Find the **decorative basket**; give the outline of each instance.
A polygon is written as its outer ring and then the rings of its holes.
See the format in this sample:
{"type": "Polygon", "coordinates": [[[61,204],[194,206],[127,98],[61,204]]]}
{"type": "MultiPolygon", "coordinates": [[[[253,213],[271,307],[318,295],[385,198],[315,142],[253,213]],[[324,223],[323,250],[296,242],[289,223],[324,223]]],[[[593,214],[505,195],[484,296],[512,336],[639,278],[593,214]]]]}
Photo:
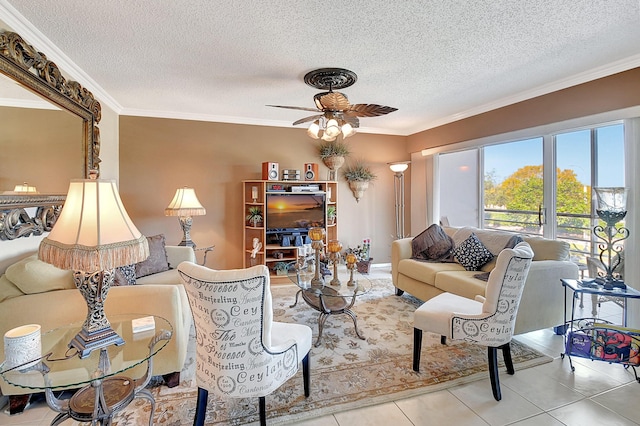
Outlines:
{"type": "Polygon", "coordinates": [[[344,164],[345,160],[345,158],[341,156],[330,156],[323,159],[323,162],[329,169],[334,171],[338,169],[344,164]]]}

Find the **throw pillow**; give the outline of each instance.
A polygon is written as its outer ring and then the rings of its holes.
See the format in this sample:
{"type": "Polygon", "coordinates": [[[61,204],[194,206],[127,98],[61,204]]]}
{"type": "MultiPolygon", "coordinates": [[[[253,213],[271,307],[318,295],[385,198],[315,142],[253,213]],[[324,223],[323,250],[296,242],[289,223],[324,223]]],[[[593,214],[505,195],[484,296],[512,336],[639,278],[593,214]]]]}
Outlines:
{"type": "Polygon", "coordinates": [[[135,274],[137,278],[169,270],[169,266],[165,244],[165,237],[162,233],[151,237],[147,237],[149,248],[149,256],[146,260],[135,265],[135,274]]]}
{"type": "Polygon", "coordinates": [[[412,239],[412,258],[419,260],[440,260],[449,256],[453,248],[453,240],[446,233],[440,225],[432,224],[428,228],[412,239]]]}
{"type": "Polygon", "coordinates": [[[114,286],[119,286],[136,285],[136,274],[135,265],[125,265],[115,269],[114,286]]]}
{"type": "MultiPolygon", "coordinates": [[[[509,248],[513,248],[519,243],[524,241],[520,235],[516,234],[511,237],[507,242],[503,249],[509,248]]],[[[497,253],[494,258],[481,267],[481,271],[489,272],[494,269],[497,261],[497,253]]],[[[481,279],[483,278],[477,277],[475,277],[481,279]]]]}
{"type": "Polygon", "coordinates": [[[482,266],[493,259],[494,255],[483,245],[473,232],[467,239],[454,249],[453,253],[456,260],[468,271],[477,271],[482,266]]]}

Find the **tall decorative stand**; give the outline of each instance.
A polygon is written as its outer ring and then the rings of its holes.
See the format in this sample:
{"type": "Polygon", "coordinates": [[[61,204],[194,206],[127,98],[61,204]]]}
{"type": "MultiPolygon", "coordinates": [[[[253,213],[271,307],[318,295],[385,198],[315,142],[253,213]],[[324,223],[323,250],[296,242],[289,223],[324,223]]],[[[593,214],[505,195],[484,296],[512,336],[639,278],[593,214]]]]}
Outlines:
{"type": "Polygon", "coordinates": [[[342,244],[337,240],[332,240],[328,242],[327,249],[329,253],[329,258],[332,262],[334,271],[333,275],[333,279],[330,281],[330,285],[339,286],[342,284],[338,276],[338,265],[341,257],[340,252],[342,249],[342,244]]]}
{"type": "Polygon", "coordinates": [[[622,260],[622,254],[624,246],[620,243],[629,237],[629,230],[625,227],[616,227],[616,224],[627,216],[626,203],[627,189],[620,187],[601,187],[594,189],[597,201],[596,212],[601,220],[605,222],[605,226],[598,225],[594,227],[594,235],[599,239],[603,241],[597,244],[600,251],[599,259],[605,270],[604,274],[597,278],[597,281],[604,285],[605,289],[619,288],[626,289],[626,284],[614,272],[622,260]]]}
{"type": "Polygon", "coordinates": [[[323,285],[324,281],[321,275],[320,255],[321,251],[324,247],[323,241],[325,236],[325,228],[316,227],[314,228],[309,228],[308,235],[312,242],[311,245],[315,252],[315,269],[314,276],[311,281],[311,285],[323,285]]]}

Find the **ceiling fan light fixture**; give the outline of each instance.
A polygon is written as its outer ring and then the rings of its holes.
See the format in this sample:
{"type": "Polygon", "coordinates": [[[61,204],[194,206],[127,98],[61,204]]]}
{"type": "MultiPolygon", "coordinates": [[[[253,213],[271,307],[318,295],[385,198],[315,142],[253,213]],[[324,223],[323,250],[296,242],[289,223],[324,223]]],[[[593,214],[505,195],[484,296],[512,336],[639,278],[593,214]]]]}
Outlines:
{"type": "Polygon", "coordinates": [[[356,133],[355,127],[354,129],[351,124],[347,122],[346,122],[342,125],[341,130],[344,138],[350,137],[356,133]]]}
{"type": "Polygon", "coordinates": [[[333,138],[337,137],[340,133],[341,132],[340,128],[336,119],[332,118],[327,121],[325,132],[328,136],[333,138]]]}
{"type": "Polygon", "coordinates": [[[331,136],[325,131],[322,136],[321,139],[325,141],[335,141],[337,136],[331,136]]]}
{"type": "Polygon", "coordinates": [[[319,135],[320,129],[319,120],[315,120],[309,127],[307,131],[308,136],[309,136],[314,139],[319,139],[319,135]]]}

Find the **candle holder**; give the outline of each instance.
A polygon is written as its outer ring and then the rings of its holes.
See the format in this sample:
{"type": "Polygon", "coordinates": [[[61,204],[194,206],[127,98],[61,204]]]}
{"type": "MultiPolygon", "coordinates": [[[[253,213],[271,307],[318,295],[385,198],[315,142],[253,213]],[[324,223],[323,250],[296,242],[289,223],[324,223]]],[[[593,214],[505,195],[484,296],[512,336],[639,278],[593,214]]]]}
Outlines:
{"type": "Polygon", "coordinates": [[[252,188],[252,202],[255,203],[257,202],[258,198],[258,187],[254,186],[252,188]]]}
{"type": "Polygon", "coordinates": [[[342,244],[337,240],[331,240],[328,244],[329,259],[332,261],[334,271],[333,275],[333,279],[330,281],[330,285],[337,286],[341,285],[338,275],[338,267],[339,261],[341,257],[340,252],[342,249],[342,244]]]}
{"type": "Polygon", "coordinates": [[[594,227],[594,235],[604,242],[598,243],[598,247],[600,251],[599,258],[606,272],[596,279],[605,286],[605,289],[611,289],[615,287],[625,289],[626,285],[618,276],[614,276],[614,272],[621,262],[621,256],[623,249],[622,241],[629,237],[629,230],[625,227],[616,227],[616,224],[625,217],[627,213],[626,204],[627,189],[620,187],[603,187],[594,189],[597,201],[596,212],[601,220],[605,222],[607,226],[598,225],[594,227]]]}
{"type": "Polygon", "coordinates": [[[321,251],[324,247],[325,228],[314,227],[309,229],[308,234],[309,237],[312,241],[311,246],[315,251],[315,269],[314,276],[311,281],[311,285],[322,285],[324,282],[322,277],[320,273],[321,269],[320,260],[320,255],[321,251]]]}
{"type": "Polygon", "coordinates": [[[347,283],[347,286],[354,286],[357,284],[356,283],[353,278],[353,272],[355,268],[356,270],[357,264],[357,257],[352,253],[348,253],[345,258],[346,262],[347,269],[350,271],[350,277],[347,283]]]}

